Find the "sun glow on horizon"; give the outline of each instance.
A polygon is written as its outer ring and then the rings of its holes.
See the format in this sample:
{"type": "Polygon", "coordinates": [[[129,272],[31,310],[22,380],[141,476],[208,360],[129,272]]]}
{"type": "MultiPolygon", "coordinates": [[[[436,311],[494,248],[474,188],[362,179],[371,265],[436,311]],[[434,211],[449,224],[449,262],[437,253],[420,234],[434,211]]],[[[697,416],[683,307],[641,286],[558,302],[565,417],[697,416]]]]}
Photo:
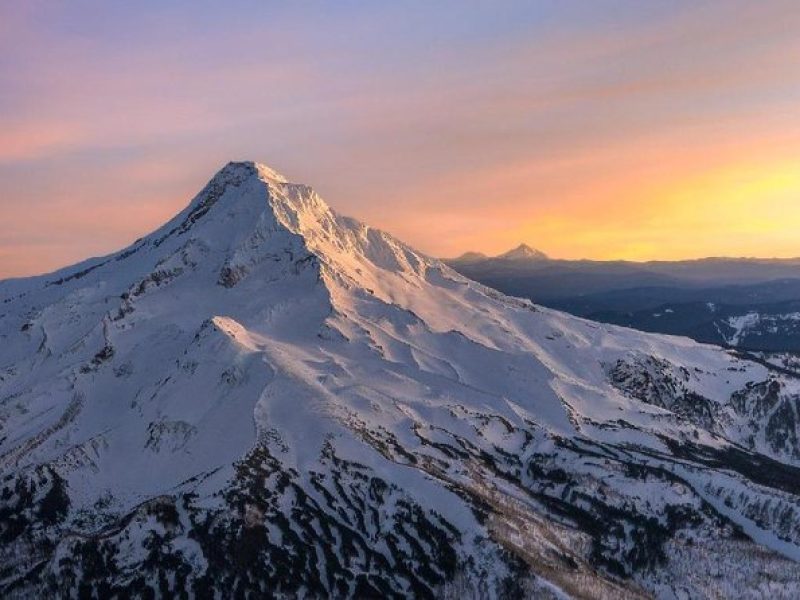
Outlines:
{"type": "Polygon", "coordinates": [[[800,160],[760,164],[740,163],[666,182],[646,182],[619,190],[612,199],[599,197],[572,208],[564,214],[542,214],[515,231],[516,238],[499,241],[490,248],[497,250],[518,239],[558,257],[640,261],[651,260],[677,260],[719,256],[775,258],[792,258],[800,256],[800,160]]]}

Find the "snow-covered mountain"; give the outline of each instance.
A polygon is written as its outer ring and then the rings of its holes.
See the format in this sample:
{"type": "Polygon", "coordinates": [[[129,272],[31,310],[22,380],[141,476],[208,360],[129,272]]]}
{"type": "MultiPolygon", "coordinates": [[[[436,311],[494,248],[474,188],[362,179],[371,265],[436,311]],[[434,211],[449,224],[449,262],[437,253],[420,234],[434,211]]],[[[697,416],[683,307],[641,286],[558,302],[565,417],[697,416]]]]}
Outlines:
{"type": "Polygon", "coordinates": [[[543,252],[533,248],[523,243],[506,252],[494,258],[501,260],[522,261],[545,261],[550,258],[543,252]]]}
{"type": "Polygon", "coordinates": [[[476,263],[480,265],[489,264],[493,264],[498,261],[505,262],[519,262],[530,263],[540,261],[549,261],[548,255],[541,251],[533,248],[526,244],[522,243],[517,246],[503,253],[492,257],[480,252],[469,251],[449,261],[455,265],[465,264],[470,265],[476,263]]]}
{"type": "Polygon", "coordinates": [[[795,597],[800,593],[800,448],[798,426],[800,383],[791,370],[743,360],[716,347],[594,323],[511,298],[467,279],[388,235],[331,211],[313,190],[254,163],[230,163],[219,172],[186,209],[158,230],[118,253],[48,275],[0,283],[0,593],[5,597],[292,597],[667,598],[736,596],[795,597]]]}

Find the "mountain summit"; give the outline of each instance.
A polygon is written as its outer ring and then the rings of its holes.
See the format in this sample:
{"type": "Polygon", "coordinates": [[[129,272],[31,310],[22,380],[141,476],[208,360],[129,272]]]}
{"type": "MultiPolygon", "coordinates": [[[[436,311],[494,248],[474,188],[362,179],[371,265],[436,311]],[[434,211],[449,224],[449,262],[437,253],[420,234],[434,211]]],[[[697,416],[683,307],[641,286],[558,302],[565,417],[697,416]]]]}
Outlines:
{"type": "Polygon", "coordinates": [[[512,298],[469,280],[391,236],[334,212],[314,191],[254,162],[224,166],[180,214],[127,249],[43,276],[0,283],[0,462],[3,474],[0,492],[0,594],[23,597],[383,597],[454,598],[478,589],[483,598],[726,596],[748,589],[755,594],[792,596],[798,592],[800,472],[799,380],[714,347],[593,323],[512,298]],[[721,577],[696,577],[711,569],[721,577]]]}
{"type": "Polygon", "coordinates": [[[533,248],[522,242],[520,245],[494,258],[506,260],[547,260],[550,258],[543,252],[533,248]]]}

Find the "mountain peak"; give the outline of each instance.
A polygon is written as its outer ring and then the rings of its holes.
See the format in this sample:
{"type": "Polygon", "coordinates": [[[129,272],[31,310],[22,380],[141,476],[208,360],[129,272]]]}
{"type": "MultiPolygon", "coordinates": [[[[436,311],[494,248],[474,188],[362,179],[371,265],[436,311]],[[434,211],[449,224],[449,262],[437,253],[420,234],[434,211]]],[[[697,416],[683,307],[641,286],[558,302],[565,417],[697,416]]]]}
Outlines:
{"type": "Polygon", "coordinates": [[[382,286],[364,275],[374,268],[407,275],[423,273],[429,266],[437,263],[422,256],[389,235],[336,213],[310,186],[291,182],[268,166],[252,161],[228,163],[216,173],[185,209],[156,231],[119,253],[115,260],[121,260],[148,249],[159,267],[177,261],[179,269],[184,269],[183,260],[188,244],[203,248],[205,269],[212,271],[217,284],[227,288],[234,287],[248,278],[276,281],[309,268],[328,286],[332,279],[350,279],[380,297],[382,286]]]}
{"type": "Polygon", "coordinates": [[[240,181],[248,177],[254,176],[265,181],[269,181],[279,183],[287,183],[287,179],[275,170],[264,164],[253,161],[230,161],[217,172],[211,181],[221,182],[240,181]]]}
{"type": "Polygon", "coordinates": [[[217,172],[194,198],[186,209],[165,225],[169,235],[177,231],[185,232],[197,222],[211,212],[223,218],[218,222],[227,224],[226,232],[217,232],[217,236],[228,237],[233,234],[231,227],[235,226],[243,230],[250,230],[259,218],[266,212],[297,233],[302,224],[306,226],[330,212],[329,208],[309,186],[289,182],[284,176],[268,166],[254,161],[239,161],[228,163],[217,172]],[[222,198],[224,210],[220,213],[215,207],[222,198]],[[240,220],[228,218],[235,213],[242,215],[240,220]]]}
{"type": "Polygon", "coordinates": [[[533,248],[522,242],[520,245],[496,257],[499,258],[509,260],[547,260],[550,258],[543,252],[533,248]]]}

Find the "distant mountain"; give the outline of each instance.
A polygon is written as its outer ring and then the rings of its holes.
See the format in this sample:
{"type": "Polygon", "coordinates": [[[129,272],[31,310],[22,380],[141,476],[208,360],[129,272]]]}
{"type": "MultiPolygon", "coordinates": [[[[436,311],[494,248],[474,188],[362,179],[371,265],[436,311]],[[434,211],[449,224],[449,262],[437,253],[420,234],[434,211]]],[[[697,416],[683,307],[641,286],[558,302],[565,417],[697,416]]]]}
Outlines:
{"type": "Polygon", "coordinates": [[[483,258],[477,253],[469,253],[469,261],[461,257],[444,261],[475,280],[508,281],[510,285],[542,283],[539,292],[549,297],[558,297],[619,289],[658,285],[682,287],[705,287],[753,283],[800,278],[800,259],[713,258],[684,261],[658,261],[646,262],[549,259],[543,254],[524,245],[503,255],[483,258]],[[510,254],[516,260],[506,260],[510,254]]]}
{"type": "Polygon", "coordinates": [[[800,352],[800,328],[795,317],[800,306],[800,259],[759,259],[713,258],[689,261],[659,262],[532,260],[506,261],[496,257],[469,261],[453,260],[449,263],[462,274],[510,295],[521,297],[583,317],[653,332],[686,335],[700,341],[763,351],[800,352]]]}
{"type": "Polygon", "coordinates": [[[539,261],[548,260],[549,258],[546,254],[525,244],[520,244],[520,245],[496,257],[496,259],[502,260],[521,261],[539,261]]]}
{"type": "Polygon", "coordinates": [[[546,261],[550,259],[546,254],[523,243],[497,256],[491,257],[483,253],[470,251],[448,261],[447,262],[454,264],[466,263],[467,264],[473,264],[488,263],[500,261],[504,262],[509,261],[518,262],[522,263],[528,261],[546,261]]]}
{"type": "Polygon", "coordinates": [[[501,294],[412,249],[392,236],[336,213],[307,185],[293,183],[263,165],[233,162],[222,169],[180,214],[127,249],[43,276],[0,283],[0,596],[30,598],[638,598],[797,597],[800,593],[800,380],[790,359],[746,358],[716,347],[592,322],[501,294]]]}

